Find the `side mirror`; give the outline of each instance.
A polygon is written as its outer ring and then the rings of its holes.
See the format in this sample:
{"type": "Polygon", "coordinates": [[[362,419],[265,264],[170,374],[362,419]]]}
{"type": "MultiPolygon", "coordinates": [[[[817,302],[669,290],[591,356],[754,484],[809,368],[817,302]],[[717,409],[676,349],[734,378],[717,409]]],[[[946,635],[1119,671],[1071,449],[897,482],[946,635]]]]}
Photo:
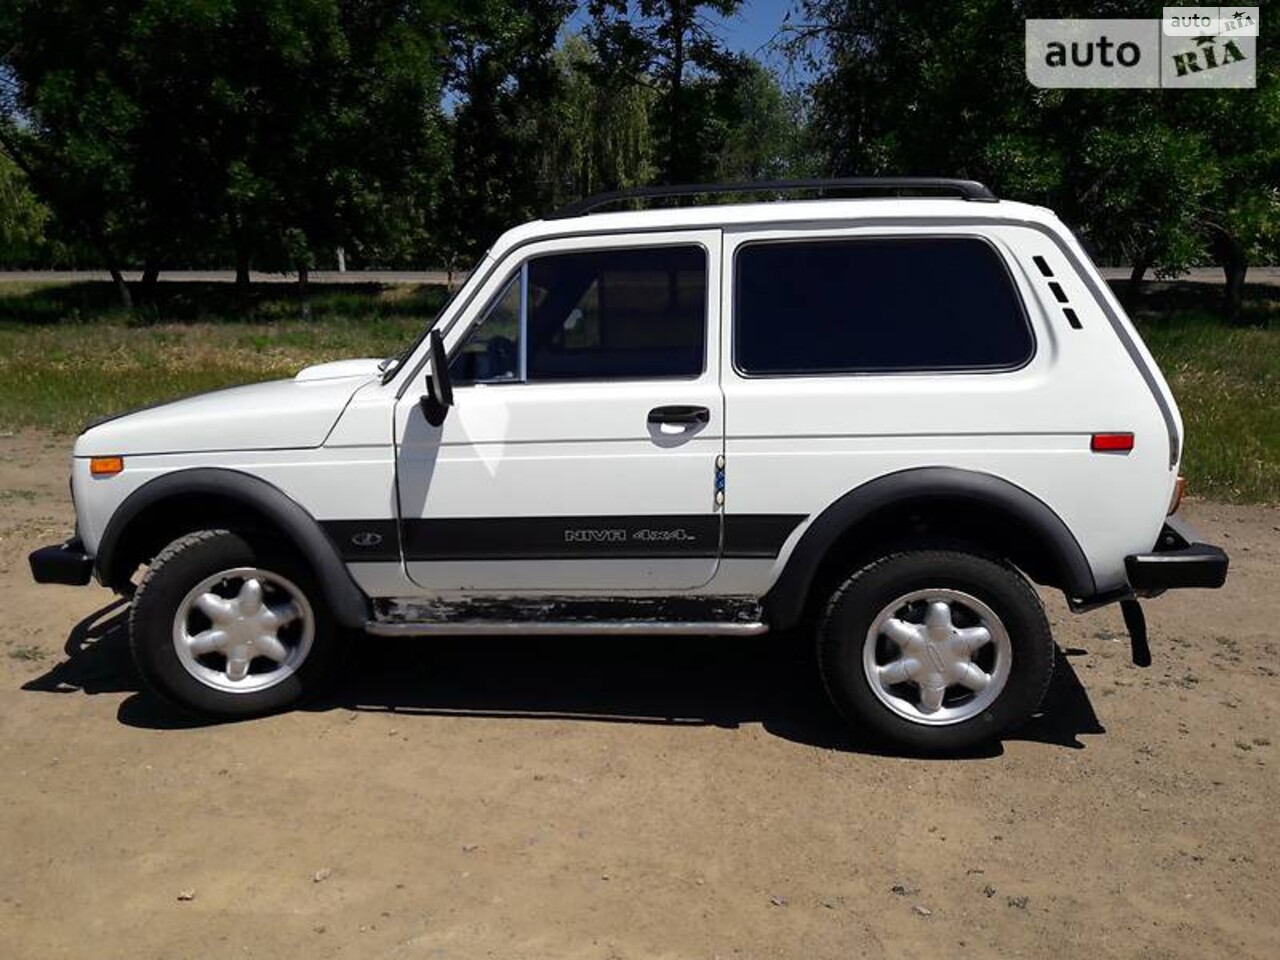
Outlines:
{"type": "Polygon", "coordinates": [[[442,338],[438,330],[432,329],[429,334],[430,368],[426,383],[427,394],[420,398],[420,406],[428,423],[433,426],[439,426],[444,422],[448,409],[454,402],[448,359],[443,344],[442,338]]]}

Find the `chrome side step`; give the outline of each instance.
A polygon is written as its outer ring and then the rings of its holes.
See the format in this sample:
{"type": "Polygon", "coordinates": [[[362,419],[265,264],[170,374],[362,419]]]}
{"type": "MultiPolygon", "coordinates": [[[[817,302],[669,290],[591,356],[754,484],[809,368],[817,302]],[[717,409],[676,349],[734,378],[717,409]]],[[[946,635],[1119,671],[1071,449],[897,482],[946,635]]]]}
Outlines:
{"type": "Polygon", "coordinates": [[[518,635],[522,636],[625,635],[757,636],[768,632],[768,625],[762,622],[705,622],[683,621],[666,622],[639,620],[592,621],[517,621],[463,620],[431,622],[381,621],[376,619],[366,624],[365,632],[378,636],[487,636],[518,635]]]}

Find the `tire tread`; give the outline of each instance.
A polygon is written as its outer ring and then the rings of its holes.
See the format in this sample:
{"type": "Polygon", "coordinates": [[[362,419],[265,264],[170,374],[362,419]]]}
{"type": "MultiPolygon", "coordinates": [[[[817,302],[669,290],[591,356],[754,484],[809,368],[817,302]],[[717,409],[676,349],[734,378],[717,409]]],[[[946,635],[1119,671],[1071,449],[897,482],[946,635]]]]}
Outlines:
{"type": "Polygon", "coordinates": [[[258,544],[234,529],[204,529],[183,534],[164,547],[153,559],[133,595],[128,622],[129,645],[132,658],[147,687],[164,702],[192,714],[225,717],[248,717],[274,712],[318,691],[335,674],[345,652],[345,643],[327,610],[304,561],[286,545],[258,544]],[[217,551],[221,542],[223,550],[246,551],[245,561],[265,555],[265,562],[284,571],[307,593],[316,617],[316,642],[304,668],[287,681],[297,692],[283,697],[284,685],[271,688],[261,694],[222,694],[197,686],[170,667],[162,650],[173,641],[162,635],[156,618],[166,602],[166,595],[175,588],[172,578],[183,576],[179,571],[168,575],[171,566],[194,551],[210,549],[217,551]]]}

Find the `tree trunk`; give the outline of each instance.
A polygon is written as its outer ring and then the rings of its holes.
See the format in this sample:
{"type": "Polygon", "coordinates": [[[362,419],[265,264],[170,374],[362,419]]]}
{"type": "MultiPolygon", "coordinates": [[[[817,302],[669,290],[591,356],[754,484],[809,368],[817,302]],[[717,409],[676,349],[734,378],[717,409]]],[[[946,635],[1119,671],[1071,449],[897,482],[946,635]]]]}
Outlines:
{"type": "Polygon", "coordinates": [[[312,320],[311,306],[309,300],[309,266],[304,263],[298,266],[298,288],[301,305],[301,314],[304,321],[308,322],[312,320]]]}
{"type": "Polygon", "coordinates": [[[238,246],[235,252],[235,287],[238,297],[242,300],[247,300],[250,292],[250,262],[248,254],[243,248],[238,246]]]}
{"type": "Polygon", "coordinates": [[[1149,260],[1145,257],[1136,258],[1132,266],[1126,290],[1126,307],[1132,310],[1137,306],[1141,295],[1146,274],[1150,265],[1149,260]]]}
{"type": "Polygon", "coordinates": [[[1215,224],[1209,224],[1210,249],[1215,259],[1223,267],[1226,284],[1224,302],[1226,320],[1233,325],[1241,324],[1244,288],[1248,265],[1245,248],[1238,238],[1225,228],[1215,224]]]}
{"type": "Polygon", "coordinates": [[[148,257],[145,263],[138,290],[138,298],[140,302],[145,303],[153,302],[160,271],[160,267],[158,259],[154,257],[148,257]]]}
{"type": "Polygon", "coordinates": [[[667,145],[668,161],[665,179],[668,183],[688,182],[692,178],[685,169],[686,149],[684,145],[684,133],[682,129],[683,105],[683,76],[685,65],[685,48],[684,44],[687,16],[682,3],[678,1],[671,6],[673,45],[671,68],[670,107],[668,113],[667,145]]]}
{"type": "Polygon", "coordinates": [[[1226,282],[1226,316],[1229,323],[1237,325],[1242,323],[1243,294],[1248,265],[1243,246],[1233,238],[1230,249],[1223,265],[1226,282]]]}
{"type": "Polygon", "coordinates": [[[120,300],[121,305],[127,310],[131,310],[133,306],[133,299],[127,283],[124,278],[118,266],[114,252],[99,224],[93,223],[88,226],[88,234],[102,259],[106,264],[112,281],[120,300]]]}
{"type": "Polygon", "coordinates": [[[120,270],[114,266],[110,266],[109,270],[112,281],[120,298],[121,306],[130,311],[133,307],[133,299],[128,284],[125,280],[120,270]]]}

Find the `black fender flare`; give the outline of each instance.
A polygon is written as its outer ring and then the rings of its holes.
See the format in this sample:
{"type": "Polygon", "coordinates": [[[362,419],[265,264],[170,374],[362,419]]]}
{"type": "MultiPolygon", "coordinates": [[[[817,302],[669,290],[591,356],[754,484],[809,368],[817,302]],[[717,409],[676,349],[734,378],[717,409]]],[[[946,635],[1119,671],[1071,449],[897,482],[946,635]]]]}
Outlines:
{"type": "Polygon", "coordinates": [[[315,518],[304,508],[276,486],[256,476],[225,468],[192,468],[177,470],[150,480],[128,495],[111,516],[97,549],[95,564],[101,583],[115,587],[129,577],[133,571],[121,569],[120,546],[132,524],[152,507],[176,496],[214,496],[239,502],[275,525],[311,566],[332,613],[339,624],[346,629],[362,629],[370,619],[369,600],[352,578],[337,549],[315,518]]]}
{"type": "Polygon", "coordinates": [[[902,503],[940,498],[966,500],[1003,511],[1034,533],[1062,575],[1062,588],[1071,597],[1091,597],[1097,592],[1092,570],[1080,545],[1065,523],[1048,505],[1019,486],[994,475],[951,467],[934,466],[908,469],[877,478],[846,493],[821,512],[805,530],[787,560],[784,569],[763,600],[772,628],[786,629],[795,625],[802,615],[809,591],[821,564],[830,549],[843,534],[878,511],[902,503]]]}

